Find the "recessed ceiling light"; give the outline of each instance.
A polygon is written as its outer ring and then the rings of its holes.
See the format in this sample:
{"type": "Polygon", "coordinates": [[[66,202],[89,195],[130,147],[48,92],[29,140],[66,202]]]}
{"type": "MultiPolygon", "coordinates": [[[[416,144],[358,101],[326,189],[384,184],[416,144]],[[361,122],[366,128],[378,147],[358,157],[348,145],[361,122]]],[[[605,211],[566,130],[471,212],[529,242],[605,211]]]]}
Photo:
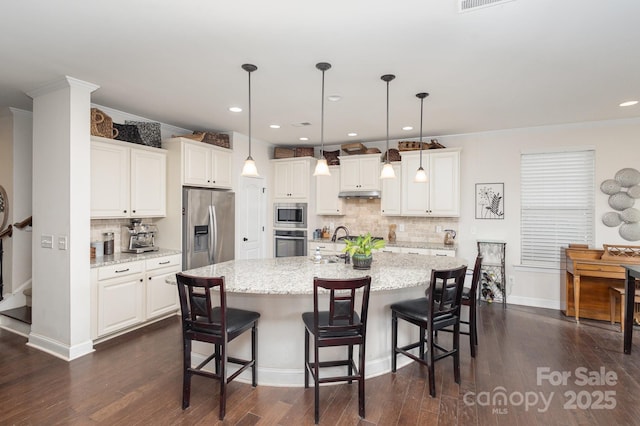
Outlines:
{"type": "Polygon", "coordinates": [[[358,135],[358,134],[354,132],[351,132],[347,134],[349,137],[354,137],[358,135]]]}
{"type": "Polygon", "coordinates": [[[272,124],[271,123],[270,128],[275,129],[279,129],[281,126],[277,124],[272,124]]]}
{"type": "Polygon", "coordinates": [[[403,129],[402,130],[408,131],[413,130],[413,127],[411,126],[405,126],[401,128],[403,129]]]}
{"type": "Polygon", "coordinates": [[[330,101],[335,102],[342,100],[340,95],[329,95],[327,99],[330,101]]]}
{"type": "Polygon", "coordinates": [[[299,140],[302,141],[307,141],[310,139],[307,137],[300,137],[299,140]]]}
{"type": "Polygon", "coordinates": [[[619,104],[620,107],[632,106],[638,104],[638,101],[634,101],[636,100],[632,101],[627,101],[619,104]]]}
{"type": "Polygon", "coordinates": [[[242,112],[242,108],[238,107],[231,107],[230,106],[229,111],[234,112],[242,112]]]}

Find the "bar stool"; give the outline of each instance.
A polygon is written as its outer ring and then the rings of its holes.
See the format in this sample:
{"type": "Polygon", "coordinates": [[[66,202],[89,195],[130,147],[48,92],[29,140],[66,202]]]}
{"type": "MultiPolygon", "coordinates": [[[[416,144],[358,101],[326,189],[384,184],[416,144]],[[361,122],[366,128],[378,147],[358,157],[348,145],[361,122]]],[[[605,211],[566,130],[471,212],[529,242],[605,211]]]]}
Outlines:
{"type": "MultiPolygon", "coordinates": [[[[610,318],[611,324],[615,324],[615,317],[616,305],[618,298],[620,301],[620,331],[623,332],[624,330],[625,308],[625,289],[617,287],[609,287],[610,303],[610,318]]],[[[635,304],[640,304],[640,295],[636,293],[635,300],[635,304]]]]}
{"type": "Polygon", "coordinates": [[[251,368],[253,388],[257,385],[256,365],[257,353],[257,324],[260,314],[256,312],[227,307],[224,283],[224,277],[198,277],[176,273],[181,310],[181,317],[183,333],[183,400],[182,405],[183,411],[190,405],[191,375],[198,375],[218,380],[220,384],[219,419],[224,420],[226,405],[226,385],[248,368],[251,368]],[[251,330],[251,359],[247,360],[228,356],[227,349],[227,344],[247,330],[251,330]],[[199,341],[214,344],[214,352],[195,368],[191,366],[191,353],[192,341],[199,341]],[[235,372],[227,376],[227,362],[242,366],[235,372]],[[217,290],[219,302],[218,306],[213,306],[212,290],[217,290]],[[215,364],[215,372],[206,371],[202,369],[213,360],[215,364]]]}
{"type": "Polygon", "coordinates": [[[314,378],[314,406],[315,424],[319,422],[319,384],[346,381],[350,384],[355,379],[358,383],[359,416],[365,418],[365,357],[366,329],[371,278],[367,276],[361,278],[347,279],[328,279],[314,278],[314,311],[302,313],[302,318],[305,328],[305,388],[309,388],[309,375],[314,378]],[[346,359],[320,361],[319,352],[320,347],[334,347],[336,346],[347,346],[348,350],[346,359]],[[347,374],[340,376],[320,377],[319,368],[347,366],[347,374]],[[328,299],[329,311],[319,311],[319,297],[324,300],[328,299]],[[359,315],[356,309],[356,292],[362,288],[362,295],[359,315]],[[310,362],[310,354],[309,341],[312,334],[314,345],[314,361],[310,362]],[[353,358],[353,350],[355,345],[359,346],[357,367],[353,358]]]}

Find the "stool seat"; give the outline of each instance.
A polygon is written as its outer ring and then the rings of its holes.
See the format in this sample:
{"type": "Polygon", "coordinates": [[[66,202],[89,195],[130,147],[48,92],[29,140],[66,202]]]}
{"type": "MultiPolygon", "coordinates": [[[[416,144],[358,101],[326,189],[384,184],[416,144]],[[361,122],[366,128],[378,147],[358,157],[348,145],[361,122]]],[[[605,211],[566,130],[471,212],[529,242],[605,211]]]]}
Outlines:
{"type": "MultiPolygon", "coordinates": [[[[609,287],[610,303],[610,318],[611,324],[615,324],[615,319],[616,303],[619,298],[620,300],[620,332],[624,331],[625,305],[625,291],[624,287],[609,287]]],[[[636,304],[640,304],[640,295],[636,293],[634,303],[636,304]]]]}

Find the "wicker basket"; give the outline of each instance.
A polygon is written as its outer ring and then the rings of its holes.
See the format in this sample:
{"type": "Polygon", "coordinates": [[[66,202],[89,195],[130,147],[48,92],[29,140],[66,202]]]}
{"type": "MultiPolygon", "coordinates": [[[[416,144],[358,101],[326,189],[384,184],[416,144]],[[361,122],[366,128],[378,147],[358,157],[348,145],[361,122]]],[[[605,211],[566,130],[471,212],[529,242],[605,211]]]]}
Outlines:
{"type": "MultiPolygon", "coordinates": [[[[202,142],[218,146],[225,148],[230,148],[230,140],[228,134],[220,133],[216,133],[204,132],[204,136],[202,142]]],[[[194,132],[194,134],[198,134],[203,132],[194,132]]]]}
{"type": "Polygon", "coordinates": [[[295,154],[294,150],[292,149],[280,147],[275,147],[274,150],[274,159],[292,158],[295,154]]]}
{"type": "MultiPolygon", "coordinates": [[[[390,162],[399,161],[401,161],[401,157],[399,151],[396,149],[391,148],[388,150],[389,160],[390,162]]],[[[383,162],[387,162],[387,153],[385,153],[383,157],[383,162]]]]}
{"type": "Polygon", "coordinates": [[[297,147],[294,149],[295,153],[294,157],[313,157],[314,155],[314,148],[312,147],[297,147]]]}
{"type": "Polygon", "coordinates": [[[118,134],[118,130],[113,128],[113,122],[110,116],[100,110],[96,108],[91,108],[91,135],[103,137],[112,139],[116,137],[118,134]]]}
{"type": "Polygon", "coordinates": [[[327,161],[328,165],[339,165],[340,161],[338,157],[340,152],[339,150],[334,150],[336,151],[324,151],[323,154],[324,157],[327,161]]]}
{"type": "Polygon", "coordinates": [[[364,154],[366,151],[366,146],[361,143],[348,143],[350,144],[345,144],[341,145],[341,149],[346,153],[350,155],[355,154],[364,154]]]}

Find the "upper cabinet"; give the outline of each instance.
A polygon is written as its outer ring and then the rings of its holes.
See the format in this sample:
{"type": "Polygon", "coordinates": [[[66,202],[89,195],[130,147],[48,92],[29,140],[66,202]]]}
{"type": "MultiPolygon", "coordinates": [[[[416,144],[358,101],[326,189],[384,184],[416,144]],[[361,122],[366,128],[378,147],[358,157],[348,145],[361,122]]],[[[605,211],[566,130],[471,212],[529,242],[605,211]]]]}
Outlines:
{"type": "Polygon", "coordinates": [[[402,215],[411,216],[459,217],[460,213],[460,156],[461,150],[456,148],[422,151],[422,164],[428,176],[428,183],[416,183],[413,179],[420,164],[420,151],[402,152],[402,186],[403,190],[401,207],[402,215]]]}
{"type": "Polygon", "coordinates": [[[365,191],[380,190],[381,186],[379,177],[380,169],[380,154],[366,154],[362,155],[354,155],[350,157],[340,156],[340,191],[365,191]]]}
{"type": "Polygon", "coordinates": [[[340,189],[340,166],[329,166],[331,176],[316,176],[316,213],[319,215],[345,215],[343,199],[338,197],[340,189]]]}
{"type": "Polygon", "coordinates": [[[402,187],[402,168],[400,162],[394,162],[392,164],[396,177],[395,179],[381,179],[381,214],[385,216],[397,216],[401,215],[401,197],[403,192],[402,187]]]}
{"type": "Polygon", "coordinates": [[[311,157],[300,157],[292,159],[282,159],[272,160],[274,185],[273,186],[273,196],[274,200],[291,200],[308,202],[310,191],[311,157]]]}
{"type": "Polygon", "coordinates": [[[134,145],[128,143],[92,136],[91,145],[91,218],[162,217],[166,215],[166,153],[163,149],[134,145]]]}
{"type": "Polygon", "coordinates": [[[182,142],[183,154],[183,181],[184,185],[202,187],[222,188],[227,189],[232,187],[232,175],[231,170],[233,158],[231,150],[200,142],[190,141],[179,138],[182,142]]]}

